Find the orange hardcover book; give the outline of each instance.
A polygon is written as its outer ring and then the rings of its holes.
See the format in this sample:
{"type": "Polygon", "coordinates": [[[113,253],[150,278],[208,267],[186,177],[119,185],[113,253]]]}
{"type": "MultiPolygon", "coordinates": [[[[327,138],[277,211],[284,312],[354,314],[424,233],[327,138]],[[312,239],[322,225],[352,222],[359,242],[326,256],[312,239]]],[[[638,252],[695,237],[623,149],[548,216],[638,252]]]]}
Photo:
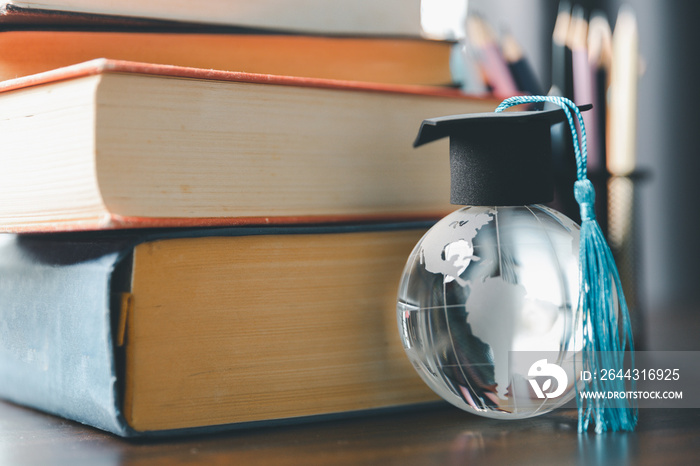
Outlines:
{"type": "Polygon", "coordinates": [[[468,97],[454,90],[436,87],[391,85],[220,71],[100,59],[0,83],[0,139],[3,143],[0,177],[0,230],[5,231],[56,231],[143,227],[285,223],[432,218],[451,211],[445,141],[416,149],[411,146],[422,119],[447,114],[493,111],[497,101],[468,97]]]}
{"type": "Polygon", "coordinates": [[[149,63],[269,74],[402,84],[437,85],[453,85],[450,63],[452,43],[419,39],[376,37],[334,37],[268,34],[211,34],[207,33],[58,31],[45,30],[41,31],[0,31],[0,81],[42,72],[102,57],[149,63]]]}

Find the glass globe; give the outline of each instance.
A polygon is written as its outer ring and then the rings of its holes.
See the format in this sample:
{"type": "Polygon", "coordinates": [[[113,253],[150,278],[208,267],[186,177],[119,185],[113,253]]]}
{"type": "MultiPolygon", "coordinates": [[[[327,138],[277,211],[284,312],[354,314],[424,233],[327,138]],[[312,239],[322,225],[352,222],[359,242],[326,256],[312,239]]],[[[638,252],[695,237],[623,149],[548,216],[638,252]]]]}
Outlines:
{"type": "Polygon", "coordinates": [[[465,207],[445,217],[426,233],[413,250],[405,267],[399,289],[397,313],[400,334],[406,353],[423,380],[441,397],[464,410],[495,418],[524,418],[548,412],[570,401],[575,393],[574,359],[580,355],[581,325],[577,310],[579,278],[578,262],[579,226],[562,214],[541,205],[508,207],[465,207]]]}

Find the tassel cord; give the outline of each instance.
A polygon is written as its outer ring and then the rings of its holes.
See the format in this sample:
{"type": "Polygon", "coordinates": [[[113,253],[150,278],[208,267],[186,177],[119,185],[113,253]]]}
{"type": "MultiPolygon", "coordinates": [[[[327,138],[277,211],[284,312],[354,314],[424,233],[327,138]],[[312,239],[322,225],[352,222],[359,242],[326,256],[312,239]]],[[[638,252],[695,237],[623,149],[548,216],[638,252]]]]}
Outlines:
{"type": "MultiPolygon", "coordinates": [[[[574,194],[580,208],[581,220],[579,263],[580,270],[579,307],[583,332],[582,369],[598,376],[589,381],[576,383],[579,433],[587,431],[591,421],[595,422],[595,433],[601,433],[607,431],[634,430],[638,415],[636,403],[626,399],[584,398],[583,393],[626,392],[625,377],[615,377],[602,380],[601,371],[617,371],[623,369],[625,349],[629,346],[632,369],[634,365],[634,349],[630,319],[618,271],[612,254],[595,216],[595,190],[587,175],[587,154],[585,126],[579,109],[571,100],[556,96],[515,96],[503,101],[495,111],[500,112],[512,106],[529,103],[549,102],[558,105],[564,112],[570,127],[577,168],[577,180],[574,184],[574,194]]],[[[630,390],[634,390],[634,381],[630,379],[630,390]]]]}

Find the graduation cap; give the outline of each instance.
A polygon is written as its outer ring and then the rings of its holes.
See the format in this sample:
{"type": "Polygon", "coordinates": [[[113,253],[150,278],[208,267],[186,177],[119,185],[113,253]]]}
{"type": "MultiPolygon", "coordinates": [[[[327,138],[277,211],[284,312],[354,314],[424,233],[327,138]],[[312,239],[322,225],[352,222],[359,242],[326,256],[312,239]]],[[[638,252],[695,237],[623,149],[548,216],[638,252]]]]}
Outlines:
{"type": "MultiPolygon", "coordinates": [[[[629,314],[618,271],[611,252],[595,216],[595,190],[587,175],[587,157],[585,129],[581,111],[591,109],[590,105],[578,107],[570,100],[555,96],[516,96],[505,100],[498,106],[495,113],[458,115],[424,120],[413,146],[418,146],[450,136],[451,200],[453,204],[473,206],[521,206],[548,202],[553,196],[551,125],[566,119],[571,133],[571,147],[575,156],[577,178],[572,187],[581,215],[579,250],[579,301],[577,307],[583,331],[582,366],[594,374],[601,369],[622,368],[624,363],[624,351],[634,349],[629,314]],[[507,107],[541,102],[553,104],[560,108],[553,110],[502,113],[507,107]]],[[[592,397],[577,396],[580,432],[587,430],[591,421],[595,422],[596,432],[623,430],[633,430],[637,421],[637,409],[634,400],[621,399],[603,400],[592,397]]],[[[591,393],[601,391],[625,391],[625,380],[595,380],[575,384],[576,390],[591,393]]],[[[439,247],[434,250],[442,251],[444,237],[437,235],[439,247]]]]}
{"type": "MultiPolygon", "coordinates": [[[[551,135],[551,126],[567,119],[563,109],[554,110],[469,114],[448,116],[424,120],[414,143],[414,148],[445,137],[450,137],[451,203],[459,205],[502,206],[526,205],[550,202],[553,198],[554,188],[551,135]]],[[[585,105],[580,110],[589,110],[591,106],[585,105]]]]}

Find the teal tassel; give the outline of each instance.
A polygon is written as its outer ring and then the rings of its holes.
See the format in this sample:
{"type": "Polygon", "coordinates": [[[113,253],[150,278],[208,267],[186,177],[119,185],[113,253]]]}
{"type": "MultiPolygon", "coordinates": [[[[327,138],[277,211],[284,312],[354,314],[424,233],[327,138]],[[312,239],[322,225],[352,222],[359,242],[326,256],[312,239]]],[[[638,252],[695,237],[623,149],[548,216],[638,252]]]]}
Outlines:
{"type": "Polygon", "coordinates": [[[574,185],[574,193],[581,212],[579,303],[583,328],[582,369],[598,376],[587,382],[580,381],[577,385],[577,400],[579,417],[578,432],[587,431],[591,421],[595,422],[595,432],[600,433],[607,431],[633,431],[637,423],[637,406],[631,399],[608,399],[584,398],[583,393],[620,392],[634,390],[634,381],[630,379],[630,388],[625,387],[626,378],[614,378],[610,380],[601,380],[601,370],[624,370],[624,353],[628,348],[632,359],[630,369],[634,368],[634,348],[629,314],[618,271],[611,252],[595,216],[594,206],[595,198],[594,188],[587,176],[587,155],[585,126],[578,107],[569,99],[553,96],[516,96],[503,101],[495,111],[500,112],[511,106],[529,103],[549,102],[560,106],[565,113],[571,130],[577,166],[577,180],[574,185]],[[580,143],[572,113],[576,115],[580,131],[580,143]]]}

